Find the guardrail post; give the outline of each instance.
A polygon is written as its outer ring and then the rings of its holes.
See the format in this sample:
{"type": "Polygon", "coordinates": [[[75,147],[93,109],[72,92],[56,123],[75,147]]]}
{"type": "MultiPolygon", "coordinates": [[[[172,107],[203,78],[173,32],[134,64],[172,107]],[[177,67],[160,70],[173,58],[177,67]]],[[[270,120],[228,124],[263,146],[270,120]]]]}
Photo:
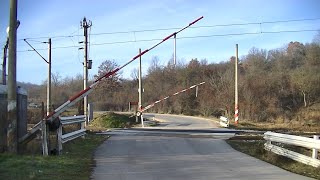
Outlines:
{"type": "Polygon", "coordinates": [[[271,140],[267,140],[266,144],[269,145],[271,145],[271,143],[272,145],[271,140]]]}
{"type": "MultiPolygon", "coordinates": [[[[265,144],[266,145],[272,145],[271,141],[268,137],[267,139],[265,138],[267,140],[265,144]]],[[[266,137],[266,134],[264,134],[264,137],[266,137]]]]}
{"type": "Polygon", "coordinates": [[[140,117],[141,117],[141,120],[142,128],[144,128],[144,121],[142,113],[140,117]]]}
{"type": "Polygon", "coordinates": [[[229,122],[228,118],[221,116],[220,117],[220,126],[225,127],[229,127],[229,122]]]}
{"type": "Polygon", "coordinates": [[[57,144],[58,148],[57,146],[58,152],[58,154],[61,154],[62,150],[62,125],[60,125],[57,131],[57,144]]]}
{"type": "MultiPolygon", "coordinates": [[[[312,158],[317,159],[318,159],[318,149],[312,149],[312,158]]],[[[319,140],[320,135],[319,137],[319,135],[315,135],[312,137],[316,140],[319,140]]]]}

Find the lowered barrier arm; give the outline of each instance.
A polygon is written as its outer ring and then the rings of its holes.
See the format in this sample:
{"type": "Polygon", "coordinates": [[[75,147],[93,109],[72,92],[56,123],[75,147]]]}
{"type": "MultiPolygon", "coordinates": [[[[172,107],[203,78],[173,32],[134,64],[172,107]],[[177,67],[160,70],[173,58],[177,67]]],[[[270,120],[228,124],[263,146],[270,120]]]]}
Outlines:
{"type": "Polygon", "coordinates": [[[205,84],[205,82],[200,82],[202,83],[199,83],[189,87],[189,88],[184,89],[175,93],[170,96],[168,96],[152,103],[147,106],[146,107],[139,110],[138,115],[138,116],[142,114],[142,112],[143,112],[151,108],[156,105],[156,104],[161,102],[167,99],[172,96],[175,96],[183,92],[185,92],[189,90],[199,86],[205,84]]]}

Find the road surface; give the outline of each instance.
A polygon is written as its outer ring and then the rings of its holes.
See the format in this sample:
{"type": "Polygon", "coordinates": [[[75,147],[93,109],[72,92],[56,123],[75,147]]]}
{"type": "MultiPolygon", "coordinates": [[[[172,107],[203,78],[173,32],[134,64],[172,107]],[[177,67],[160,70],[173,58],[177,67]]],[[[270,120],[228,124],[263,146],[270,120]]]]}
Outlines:
{"type": "MultiPolygon", "coordinates": [[[[165,180],[178,179],[184,180],[233,179],[285,179],[296,180],[310,179],[303,176],[297,175],[284,170],[234,150],[221,138],[197,138],[154,135],[133,134],[113,135],[96,150],[94,157],[96,164],[92,175],[92,179],[125,180],[165,180]]],[[[203,120],[194,123],[194,119],[187,117],[184,122],[182,117],[175,118],[172,116],[159,115],[163,118],[166,118],[167,127],[181,128],[190,127],[190,123],[200,128],[205,124],[210,123],[203,120]]]]}
{"type": "Polygon", "coordinates": [[[203,129],[218,128],[219,126],[217,122],[213,120],[203,118],[187,116],[174,115],[158,114],[147,113],[143,115],[145,116],[144,117],[151,119],[154,117],[155,119],[156,120],[160,122],[160,125],[155,127],[155,128],[168,129],[203,129]]]}

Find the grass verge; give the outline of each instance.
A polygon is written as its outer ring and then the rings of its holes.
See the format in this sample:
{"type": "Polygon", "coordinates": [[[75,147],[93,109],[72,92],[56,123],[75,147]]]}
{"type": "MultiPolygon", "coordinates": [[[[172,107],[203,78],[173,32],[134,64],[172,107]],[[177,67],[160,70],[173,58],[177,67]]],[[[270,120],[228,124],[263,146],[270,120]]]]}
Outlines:
{"type": "Polygon", "coordinates": [[[291,172],[318,179],[320,179],[320,168],[315,168],[311,166],[306,165],[290,159],[283,156],[280,156],[271,152],[264,150],[264,145],[265,141],[263,140],[242,140],[232,139],[232,138],[226,141],[233,148],[239,151],[259,159],[267,162],[274,165],[291,172]]]}
{"type": "Polygon", "coordinates": [[[80,138],[73,141],[67,143],[63,145],[63,154],[59,156],[52,156],[44,157],[41,155],[22,155],[4,154],[0,154],[0,175],[1,179],[71,179],[90,179],[91,171],[94,165],[93,154],[94,150],[104,141],[107,139],[107,136],[97,135],[91,134],[87,134],[84,139],[80,138]]]}
{"type": "Polygon", "coordinates": [[[280,133],[286,132],[290,132],[290,134],[298,134],[296,135],[303,134],[320,134],[320,125],[316,125],[304,123],[302,123],[294,121],[286,123],[282,123],[264,122],[253,122],[242,120],[239,124],[235,125],[231,123],[229,128],[236,129],[248,130],[267,131],[279,132],[280,133]]]}
{"type": "Polygon", "coordinates": [[[130,119],[129,115],[123,114],[117,114],[113,112],[109,112],[102,114],[92,120],[94,121],[92,121],[87,129],[89,130],[96,131],[101,131],[106,130],[110,128],[128,128],[135,124],[135,117],[131,117],[130,119]]]}

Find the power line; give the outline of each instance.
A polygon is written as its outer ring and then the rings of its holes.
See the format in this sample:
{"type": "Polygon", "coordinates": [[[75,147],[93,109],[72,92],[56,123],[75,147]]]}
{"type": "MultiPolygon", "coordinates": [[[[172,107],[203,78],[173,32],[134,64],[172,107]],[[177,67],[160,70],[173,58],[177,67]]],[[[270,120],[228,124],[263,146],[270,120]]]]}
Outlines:
{"type": "MultiPolygon", "coordinates": [[[[250,35],[267,34],[271,34],[288,33],[307,32],[313,32],[320,31],[320,29],[306,29],[304,30],[293,30],[273,31],[269,31],[253,32],[239,33],[219,34],[205,35],[191,36],[177,37],[177,39],[185,39],[204,38],[216,37],[235,36],[250,35]]],[[[138,40],[118,41],[112,42],[96,43],[92,43],[91,46],[109,45],[120,44],[132,43],[141,42],[148,42],[161,40],[163,39],[159,39],[155,38],[156,39],[144,39],[138,40]]],[[[57,49],[74,48],[78,48],[82,46],[70,45],[72,46],[63,46],[51,48],[53,49],[57,49]]],[[[22,50],[20,51],[17,52],[23,52],[34,51],[32,50],[22,50]]],[[[40,50],[48,50],[44,48],[45,49],[37,49],[40,50]]]]}
{"type": "MultiPolygon", "coordinates": [[[[223,24],[213,25],[209,25],[190,27],[194,29],[205,28],[224,27],[233,26],[237,26],[256,25],[268,24],[285,23],[294,22],[313,21],[320,20],[320,18],[306,18],[304,19],[297,19],[287,20],[269,21],[255,22],[241,23],[223,24]]],[[[171,30],[176,30],[181,28],[175,27],[171,28],[167,28],[149,29],[139,30],[123,31],[111,32],[91,33],[92,36],[106,35],[121,34],[137,33],[146,32],[164,31],[171,30]]],[[[68,38],[82,36],[80,35],[72,35],[73,33],[70,35],[65,35],[55,36],[51,37],[51,39],[60,38],[68,38]]],[[[50,38],[48,37],[32,37],[28,38],[23,38],[28,40],[33,39],[39,39],[50,38]]],[[[24,39],[20,39],[18,40],[22,40],[24,39]]]]}

